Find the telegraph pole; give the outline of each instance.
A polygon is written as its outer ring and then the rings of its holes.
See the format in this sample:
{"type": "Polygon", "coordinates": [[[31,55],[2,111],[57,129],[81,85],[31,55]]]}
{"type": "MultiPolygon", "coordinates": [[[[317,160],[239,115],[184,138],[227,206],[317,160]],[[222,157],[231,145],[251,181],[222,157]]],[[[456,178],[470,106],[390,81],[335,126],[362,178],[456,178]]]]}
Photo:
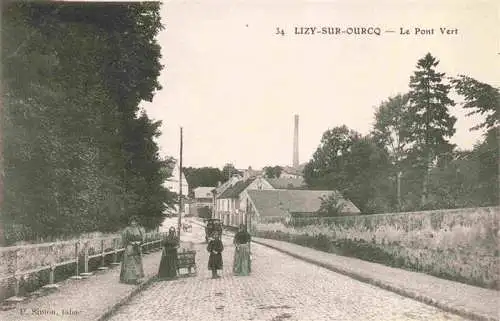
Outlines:
{"type": "Polygon", "coordinates": [[[179,201],[178,222],[178,238],[180,243],[181,222],[182,204],[183,206],[182,197],[183,196],[182,189],[182,167],[183,147],[183,130],[181,126],[180,131],[180,150],[179,171],[179,201]]]}

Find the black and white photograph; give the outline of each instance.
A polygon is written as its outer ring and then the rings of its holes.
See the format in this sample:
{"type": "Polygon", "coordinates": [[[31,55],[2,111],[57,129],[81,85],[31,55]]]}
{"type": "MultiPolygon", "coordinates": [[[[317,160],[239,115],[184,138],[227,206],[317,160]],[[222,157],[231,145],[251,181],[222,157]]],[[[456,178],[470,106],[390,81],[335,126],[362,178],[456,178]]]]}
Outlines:
{"type": "Polygon", "coordinates": [[[1,0],[0,57],[0,321],[500,321],[500,193],[499,189],[500,85],[500,2],[496,0],[215,0],[125,1],[55,1],[1,0]]]}

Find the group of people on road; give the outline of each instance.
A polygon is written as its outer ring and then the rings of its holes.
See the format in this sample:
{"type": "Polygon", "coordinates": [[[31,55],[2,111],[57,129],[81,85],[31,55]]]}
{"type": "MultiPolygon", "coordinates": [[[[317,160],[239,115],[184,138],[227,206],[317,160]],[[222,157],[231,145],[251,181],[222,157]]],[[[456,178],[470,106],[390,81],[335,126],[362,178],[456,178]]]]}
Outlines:
{"type": "MultiPolygon", "coordinates": [[[[139,284],[145,276],[142,261],[142,244],[144,240],[145,232],[143,228],[139,226],[138,218],[134,216],[129,221],[129,225],[122,233],[122,237],[124,245],[124,251],[120,276],[120,282],[130,284],[139,284]]],[[[179,240],[175,228],[171,227],[168,232],[162,243],[162,254],[158,272],[158,279],[172,279],[177,277],[178,265],[178,256],[179,240]]],[[[234,275],[243,276],[248,276],[251,271],[251,257],[250,248],[251,236],[247,231],[245,225],[242,224],[234,237],[233,242],[235,249],[233,264],[233,271],[234,275]]],[[[224,247],[222,240],[222,236],[220,232],[215,232],[210,235],[207,246],[207,250],[209,254],[208,263],[208,268],[212,273],[212,278],[219,278],[218,271],[223,269],[223,261],[222,254],[224,247]]]]}

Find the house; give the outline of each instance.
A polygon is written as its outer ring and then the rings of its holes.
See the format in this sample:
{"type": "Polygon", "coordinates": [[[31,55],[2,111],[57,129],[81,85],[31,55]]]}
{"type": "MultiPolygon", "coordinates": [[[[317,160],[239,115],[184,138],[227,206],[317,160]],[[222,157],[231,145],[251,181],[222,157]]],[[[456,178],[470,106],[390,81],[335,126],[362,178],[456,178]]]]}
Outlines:
{"type": "MultiPolygon", "coordinates": [[[[172,192],[177,193],[175,194],[180,194],[179,175],[180,171],[179,166],[180,165],[176,162],[170,170],[171,170],[171,176],[165,181],[163,185],[172,192]]],[[[187,196],[189,188],[188,183],[184,174],[183,172],[181,176],[182,184],[182,195],[183,195],[187,196]]]]}
{"type": "Polygon", "coordinates": [[[222,219],[221,215],[222,205],[222,201],[219,200],[219,196],[223,194],[226,190],[232,186],[242,178],[238,175],[233,175],[229,180],[223,183],[219,182],[217,188],[216,188],[212,190],[213,200],[213,217],[215,218],[222,219]]]}
{"type": "Polygon", "coordinates": [[[256,178],[252,178],[245,179],[240,179],[232,181],[221,193],[216,196],[215,216],[214,217],[222,220],[225,225],[236,226],[244,222],[244,217],[240,216],[244,210],[240,208],[240,197],[241,193],[249,187],[256,178]]]}
{"type": "Polygon", "coordinates": [[[210,208],[213,208],[213,195],[212,191],[216,188],[214,187],[198,187],[193,190],[194,194],[194,203],[197,208],[203,207],[206,206],[210,208]]]}
{"type": "Polygon", "coordinates": [[[249,166],[248,169],[244,170],[240,170],[243,174],[243,179],[248,179],[253,177],[262,176],[264,172],[261,170],[253,170],[251,166],[249,166]]]}
{"type": "MultiPolygon", "coordinates": [[[[246,214],[251,216],[252,225],[261,222],[267,222],[275,220],[290,219],[292,215],[308,215],[315,216],[321,205],[321,198],[327,197],[332,194],[341,195],[335,191],[298,190],[277,190],[246,190],[241,197],[243,203],[246,210],[246,214]]],[[[343,215],[356,215],[361,212],[350,200],[342,199],[340,204],[344,204],[343,215]]]]}
{"type": "Polygon", "coordinates": [[[247,202],[246,199],[248,195],[243,192],[251,190],[265,190],[288,189],[301,189],[305,188],[305,184],[303,178],[281,178],[271,179],[260,176],[255,177],[244,178],[236,178],[225,186],[216,189],[214,199],[215,204],[214,217],[222,220],[225,225],[236,226],[242,223],[246,223],[247,202]]]}
{"type": "Polygon", "coordinates": [[[303,177],[303,173],[305,166],[308,163],[304,163],[300,164],[296,169],[295,167],[287,166],[283,167],[280,177],[281,178],[299,178],[303,177]]]}

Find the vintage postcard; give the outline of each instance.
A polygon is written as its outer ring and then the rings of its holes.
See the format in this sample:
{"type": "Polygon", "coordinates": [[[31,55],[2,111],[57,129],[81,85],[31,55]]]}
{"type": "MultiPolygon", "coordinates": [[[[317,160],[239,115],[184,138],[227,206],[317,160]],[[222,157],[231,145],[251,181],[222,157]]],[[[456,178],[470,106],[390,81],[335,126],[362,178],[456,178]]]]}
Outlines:
{"type": "Polygon", "coordinates": [[[493,0],[317,0],[212,0],[175,0],[167,1],[1,1],[1,103],[0,320],[167,321],[193,320],[278,321],[500,320],[499,198],[500,2],[493,0]]]}

